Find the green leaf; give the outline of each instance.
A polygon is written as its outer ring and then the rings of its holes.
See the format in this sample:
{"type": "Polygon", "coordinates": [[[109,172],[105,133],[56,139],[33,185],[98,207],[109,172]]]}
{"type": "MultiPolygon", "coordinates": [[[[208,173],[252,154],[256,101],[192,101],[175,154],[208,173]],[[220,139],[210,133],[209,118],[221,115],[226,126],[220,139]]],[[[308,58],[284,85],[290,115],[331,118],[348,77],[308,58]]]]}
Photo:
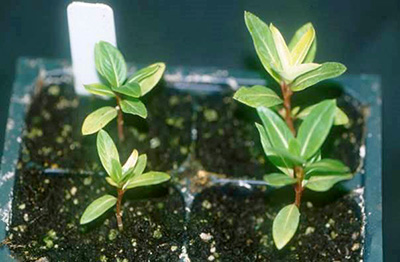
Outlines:
{"type": "Polygon", "coordinates": [[[271,147],[276,148],[282,148],[289,149],[289,140],[295,137],[294,136],[286,124],[280,116],[272,110],[268,108],[264,107],[257,108],[258,114],[262,122],[271,144],[271,147]]]}
{"type": "Polygon", "coordinates": [[[309,159],[308,160],[309,163],[313,163],[318,161],[321,160],[322,156],[321,155],[321,150],[319,150],[309,159]]]}
{"type": "Polygon", "coordinates": [[[305,171],[306,179],[307,179],[312,176],[318,176],[338,174],[346,174],[350,173],[350,169],[340,161],[339,160],[329,159],[323,159],[321,160],[313,163],[307,164],[304,171],[305,171]]]}
{"type": "Polygon", "coordinates": [[[115,159],[111,159],[111,173],[109,174],[110,176],[114,181],[114,182],[119,183],[121,181],[122,175],[122,170],[120,162],[115,159]]]}
{"type": "Polygon", "coordinates": [[[330,189],[337,183],[344,180],[348,180],[353,178],[353,174],[340,174],[338,175],[318,176],[313,176],[307,181],[306,186],[308,189],[319,192],[323,192],[328,190],[330,189]]]}
{"type": "Polygon", "coordinates": [[[120,102],[121,110],[125,113],[136,115],[137,115],[143,118],[147,118],[147,110],[145,106],[139,99],[133,98],[125,98],[127,99],[122,99],[120,102]]]}
{"type": "Polygon", "coordinates": [[[279,169],[284,173],[291,177],[293,177],[293,169],[286,163],[281,158],[277,157],[274,153],[270,151],[271,146],[272,147],[268,137],[268,135],[263,126],[257,123],[255,123],[256,126],[259,133],[262,146],[265,153],[269,160],[279,169]]]}
{"type": "Polygon", "coordinates": [[[111,97],[115,97],[115,95],[111,89],[111,88],[107,86],[100,83],[92,83],[94,84],[90,84],[84,85],[85,89],[89,92],[96,95],[111,97]]]}
{"type": "Polygon", "coordinates": [[[290,88],[294,91],[300,91],[305,89],[321,81],[339,76],[346,71],[346,67],[340,63],[328,62],[324,63],[318,68],[302,75],[297,78],[290,84],[290,88]]]}
{"type": "Polygon", "coordinates": [[[273,222],[273,236],[274,242],[276,246],[279,250],[283,248],[291,239],[294,235],[298,227],[300,215],[298,208],[293,204],[286,206],[280,210],[278,214],[275,218],[273,222]]]}
{"type": "Polygon", "coordinates": [[[289,44],[289,49],[291,53],[292,59],[292,64],[309,63],[314,61],[316,50],[316,40],[315,31],[311,23],[307,23],[297,30],[295,34],[289,44]]]}
{"type": "Polygon", "coordinates": [[[276,157],[275,163],[279,163],[279,161],[283,161],[285,166],[292,168],[295,166],[305,164],[306,160],[300,157],[293,154],[286,149],[282,148],[267,148],[268,152],[270,153],[269,158],[275,159],[276,157]]]}
{"type": "Polygon", "coordinates": [[[141,176],[146,167],[147,161],[147,155],[145,154],[143,154],[139,156],[137,163],[133,171],[133,172],[135,175],[136,176],[141,176]]]}
{"type": "Polygon", "coordinates": [[[116,147],[113,141],[107,132],[101,129],[97,136],[97,150],[102,164],[108,175],[112,176],[113,172],[112,161],[113,158],[119,162],[119,155],[116,147]]]}
{"type": "Polygon", "coordinates": [[[300,156],[300,152],[301,148],[300,144],[297,140],[296,138],[293,138],[289,140],[289,152],[294,155],[296,156],[300,156]]]}
{"type": "Polygon", "coordinates": [[[130,97],[137,98],[141,96],[141,89],[139,84],[135,82],[130,82],[132,83],[127,83],[122,86],[118,87],[112,87],[112,90],[121,94],[123,94],[130,97]]]}
{"type": "Polygon", "coordinates": [[[280,187],[292,184],[294,184],[298,181],[297,180],[284,174],[280,173],[271,173],[273,174],[265,175],[264,177],[264,181],[269,185],[275,187],[280,187]]]}
{"type": "Polygon", "coordinates": [[[271,107],[282,103],[282,99],[272,90],[264,86],[256,85],[250,88],[245,87],[241,87],[238,91],[236,91],[233,98],[242,103],[255,108],[262,106],[271,107]]]}
{"type": "Polygon", "coordinates": [[[346,125],[349,121],[349,119],[345,112],[343,111],[338,107],[336,109],[334,121],[334,125],[338,125],[336,126],[342,125],[346,125]]]}
{"type": "Polygon", "coordinates": [[[332,126],[335,113],[336,105],[336,100],[326,100],[316,105],[309,114],[304,120],[301,124],[298,131],[297,139],[300,143],[301,147],[300,155],[306,159],[308,159],[314,155],[323,144],[332,126]]]}
{"type": "Polygon", "coordinates": [[[289,50],[283,37],[278,29],[272,24],[270,24],[270,28],[277,52],[280,60],[280,64],[282,65],[282,70],[284,71],[290,67],[291,65],[291,55],[289,50]]]}
{"type": "Polygon", "coordinates": [[[110,185],[115,187],[119,187],[119,185],[110,177],[108,176],[105,178],[106,180],[110,185]]]}
{"type": "Polygon", "coordinates": [[[124,59],[122,55],[119,50],[108,42],[101,41],[95,45],[95,60],[96,68],[99,74],[110,83],[110,85],[114,87],[118,87],[122,85],[126,78],[127,71],[127,67],[124,59]]]}
{"type": "Polygon", "coordinates": [[[141,96],[143,96],[149,92],[155,87],[162,77],[164,73],[166,67],[164,63],[159,62],[151,65],[138,71],[131,76],[128,81],[128,83],[134,82],[138,82],[140,84],[141,90],[141,96]]]}
{"type": "Polygon", "coordinates": [[[81,131],[83,135],[87,135],[95,133],[101,129],[117,116],[117,110],[113,107],[106,106],[99,109],[98,109],[87,116],[84,121],[82,127],[81,131]]]}
{"type": "Polygon", "coordinates": [[[146,173],[139,176],[135,176],[127,181],[124,186],[123,189],[129,189],[137,187],[153,185],[162,183],[169,180],[170,176],[166,173],[160,172],[151,171],[151,172],[146,173]]]}
{"type": "MultiPolygon", "coordinates": [[[[338,107],[337,106],[335,113],[334,121],[334,125],[344,125],[348,123],[349,121],[349,120],[346,114],[338,107]]],[[[307,107],[300,112],[296,117],[302,119],[304,119],[311,111],[317,104],[307,107]]]]}
{"type": "Polygon", "coordinates": [[[118,199],[113,196],[109,195],[105,195],[101,197],[92,202],[86,209],[81,217],[80,222],[80,224],[85,224],[90,222],[94,220],[99,217],[116,204],[117,200],[118,199]]]}
{"type": "Polygon", "coordinates": [[[138,160],[139,153],[138,152],[136,149],[134,149],[123,166],[122,168],[123,176],[125,176],[125,175],[130,169],[132,172],[138,160]]]}
{"type": "Polygon", "coordinates": [[[278,82],[280,82],[279,76],[272,70],[272,66],[277,69],[282,69],[280,62],[278,54],[276,49],[275,44],[270,28],[262,21],[256,16],[249,12],[245,11],[245,22],[248,29],[252,37],[255,49],[258,56],[267,72],[278,82]]]}

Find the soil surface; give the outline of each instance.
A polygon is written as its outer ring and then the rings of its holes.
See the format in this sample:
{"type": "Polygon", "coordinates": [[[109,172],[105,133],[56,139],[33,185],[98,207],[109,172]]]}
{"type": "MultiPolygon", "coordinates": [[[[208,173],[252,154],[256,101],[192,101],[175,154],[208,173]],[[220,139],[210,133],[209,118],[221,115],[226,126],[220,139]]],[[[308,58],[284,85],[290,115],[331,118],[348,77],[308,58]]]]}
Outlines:
{"type": "Polygon", "coordinates": [[[361,251],[363,240],[360,231],[363,222],[360,207],[357,203],[358,195],[347,196],[337,188],[323,196],[306,192],[302,206],[300,224],[296,234],[286,247],[280,251],[275,248],[271,231],[273,219],[283,206],[293,202],[293,188],[283,188],[268,193],[261,189],[251,190],[241,187],[228,185],[221,187],[213,187],[202,192],[194,201],[188,231],[190,236],[189,255],[193,261],[280,261],[284,262],[299,261],[360,261],[362,257],[361,251]]]}
{"type": "MultiPolygon", "coordinates": [[[[279,209],[293,200],[293,189],[289,187],[269,192],[262,187],[250,190],[232,185],[219,187],[212,184],[210,176],[215,175],[227,178],[240,178],[261,179],[264,174],[275,170],[264,155],[254,123],[258,118],[255,111],[233,100],[231,92],[209,96],[196,96],[180,91],[158,87],[143,99],[149,115],[146,120],[125,114],[125,142],[118,144],[116,121],[109,122],[106,128],[118,146],[123,162],[134,147],[148,156],[148,170],[171,171],[175,175],[169,184],[129,191],[124,197],[124,230],[121,234],[117,229],[114,210],[110,210],[97,221],[86,226],[79,226],[79,218],[89,203],[106,193],[116,194],[101,176],[102,169],[97,154],[94,135],[83,137],[80,132],[81,125],[87,114],[104,105],[115,106],[115,100],[101,100],[97,97],[77,97],[69,85],[50,85],[38,90],[27,115],[27,127],[24,134],[12,205],[12,219],[6,242],[15,256],[25,261],[179,261],[186,243],[191,261],[361,261],[363,238],[361,234],[362,218],[357,196],[342,191],[339,186],[325,194],[306,192],[301,210],[301,220],[298,232],[290,243],[283,251],[277,251],[273,244],[271,233],[272,221],[279,209]],[[185,214],[185,205],[181,192],[176,189],[175,184],[185,185],[189,181],[193,182],[186,190],[196,193],[191,212],[185,214]]],[[[338,104],[353,120],[345,127],[334,127],[328,143],[323,148],[323,157],[335,157],[345,162],[355,171],[361,164],[360,149],[363,143],[364,125],[363,109],[356,100],[335,91],[325,98],[339,97],[338,104]]],[[[300,106],[311,102],[299,96],[300,106]]]]}

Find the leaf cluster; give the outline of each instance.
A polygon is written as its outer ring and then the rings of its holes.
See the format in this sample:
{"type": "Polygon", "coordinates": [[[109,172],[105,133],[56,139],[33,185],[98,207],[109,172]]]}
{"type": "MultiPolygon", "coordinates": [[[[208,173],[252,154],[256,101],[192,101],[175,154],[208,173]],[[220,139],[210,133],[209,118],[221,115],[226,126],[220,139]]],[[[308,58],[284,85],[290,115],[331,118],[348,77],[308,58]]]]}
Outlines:
{"type": "MultiPolygon", "coordinates": [[[[321,147],[326,139],[333,125],[343,125],[348,123],[348,117],[336,104],[336,100],[325,100],[302,110],[298,107],[293,109],[290,113],[290,117],[295,120],[298,127],[297,133],[291,130],[278,112],[285,101],[269,87],[257,85],[252,87],[241,87],[234,95],[234,99],[251,107],[256,108],[262,124],[255,123],[259,133],[262,146],[269,161],[276,166],[279,172],[265,175],[264,179],[269,186],[280,187],[288,185],[298,185],[311,190],[320,192],[329,190],[335,183],[352,178],[351,170],[338,160],[321,157],[321,147]]],[[[307,23],[297,31],[288,45],[279,31],[274,25],[267,25],[257,17],[249,12],[245,12],[245,21],[254,43],[255,49],[265,69],[281,86],[289,88],[289,92],[297,92],[305,89],[321,81],[338,76],[345,72],[346,67],[339,63],[330,62],[319,64],[313,62],[316,51],[316,36],[315,31],[311,23],[307,23]]],[[[278,249],[283,248],[295,234],[299,222],[300,212],[297,205],[291,204],[283,208],[276,217],[273,224],[273,238],[278,249]]]]}
{"type": "MultiPolygon", "coordinates": [[[[119,155],[116,147],[113,141],[106,131],[100,130],[97,135],[97,150],[102,164],[107,174],[106,181],[112,186],[120,190],[125,191],[133,188],[158,184],[168,181],[171,177],[167,174],[162,172],[151,171],[144,173],[147,162],[147,158],[146,154],[139,155],[138,151],[134,149],[125,163],[121,165],[119,155]]],[[[81,224],[89,223],[100,216],[117,203],[117,197],[107,194],[93,201],[85,210],[80,220],[81,224]]]]}
{"type": "Polygon", "coordinates": [[[113,107],[107,106],[99,108],[87,116],[84,121],[82,127],[82,134],[87,135],[95,133],[106,126],[112,120],[117,116],[118,110],[128,114],[136,115],[143,118],[147,118],[147,109],[140,99],[154,88],[161,78],[165,70],[165,63],[155,63],[136,72],[128,78],[127,73],[127,66],[124,57],[118,49],[109,43],[101,41],[95,45],[95,61],[96,69],[98,73],[104,81],[104,83],[96,83],[85,85],[86,90],[93,94],[117,99],[118,107],[113,107]]]}

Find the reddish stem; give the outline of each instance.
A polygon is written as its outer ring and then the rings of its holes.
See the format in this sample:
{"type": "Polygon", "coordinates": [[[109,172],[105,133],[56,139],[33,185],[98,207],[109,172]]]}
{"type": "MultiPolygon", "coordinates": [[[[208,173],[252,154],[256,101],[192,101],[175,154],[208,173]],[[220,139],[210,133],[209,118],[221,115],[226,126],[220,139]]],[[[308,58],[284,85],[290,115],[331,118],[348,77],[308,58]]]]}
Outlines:
{"type": "Polygon", "coordinates": [[[118,189],[118,195],[116,207],[116,213],[118,228],[121,232],[123,230],[123,226],[122,217],[121,209],[122,199],[125,192],[124,190],[120,189],[118,189]]]}
{"type": "Polygon", "coordinates": [[[281,89],[284,101],[283,104],[285,111],[285,120],[289,128],[295,137],[296,134],[296,131],[294,127],[293,120],[291,112],[291,96],[293,95],[293,91],[290,88],[286,83],[282,82],[280,86],[281,86],[281,89]]]}
{"type": "Polygon", "coordinates": [[[125,138],[124,136],[123,123],[124,125],[123,114],[121,108],[120,102],[121,100],[119,96],[118,95],[116,96],[117,102],[117,106],[118,106],[117,110],[118,114],[117,119],[118,133],[119,141],[122,142],[123,142],[125,138]]]}
{"type": "Polygon", "coordinates": [[[297,183],[295,186],[295,194],[296,192],[295,199],[295,205],[299,208],[300,206],[302,194],[304,190],[304,187],[302,186],[302,182],[304,178],[304,171],[302,167],[296,167],[294,168],[295,176],[297,179],[297,183]]]}

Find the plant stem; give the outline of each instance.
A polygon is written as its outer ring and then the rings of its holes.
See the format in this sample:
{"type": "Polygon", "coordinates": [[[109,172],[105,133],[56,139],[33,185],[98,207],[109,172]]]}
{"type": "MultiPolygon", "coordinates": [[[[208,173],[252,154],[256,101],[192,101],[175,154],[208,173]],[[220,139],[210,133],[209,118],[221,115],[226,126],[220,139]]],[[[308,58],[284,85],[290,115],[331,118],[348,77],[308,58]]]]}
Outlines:
{"type": "Polygon", "coordinates": [[[123,230],[123,226],[121,210],[121,205],[123,196],[125,191],[122,189],[118,189],[118,196],[116,206],[116,213],[118,228],[121,232],[123,230]]]}
{"type": "MultiPolygon", "coordinates": [[[[291,98],[293,94],[293,92],[290,88],[286,83],[282,82],[280,86],[281,87],[282,95],[284,100],[283,104],[285,111],[285,121],[294,136],[296,136],[296,131],[294,127],[293,119],[291,111],[291,98]]],[[[303,195],[304,188],[302,184],[304,177],[304,171],[302,167],[298,166],[294,167],[294,177],[297,178],[297,182],[294,188],[295,190],[295,205],[299,208],[301,203],[302,193],[303,195]]]]}
{"type": "Polygon", "coordinates": [[[284,100],[283,104],[285,111],[285,120],[289,128],[293,134],[295,137],[296,135],[296,131],[294,127],[293,120],[291,112],[291,96],[293,95],[293,91],[290,88],[286,83],[282,82],[280,86],[281,87],[282,95],[284,100]]]}
{"type": "Polygon", "coordinates": [[[296,166],[294,169],[295,176],[297,179],[297,183],[295,186],[295,194],[296,192],[295,200],[295,204],[298,208],[300,207],[301,199],[304,188],[302,184],[302,182],[304,178],[304,171],[302,167],[296,166]]]}
{"type": "Polygon", "coordinates": [[[125,138],[124,136],[123,123],[124,125],[123,115],[120,104],[121,99],[120,98],[117,94],[116,96],[117,104],[118,108],[117,109],[118,114],[117,119],[118,133],[119,141],[122,142],[123,142],[125,138]]]}

